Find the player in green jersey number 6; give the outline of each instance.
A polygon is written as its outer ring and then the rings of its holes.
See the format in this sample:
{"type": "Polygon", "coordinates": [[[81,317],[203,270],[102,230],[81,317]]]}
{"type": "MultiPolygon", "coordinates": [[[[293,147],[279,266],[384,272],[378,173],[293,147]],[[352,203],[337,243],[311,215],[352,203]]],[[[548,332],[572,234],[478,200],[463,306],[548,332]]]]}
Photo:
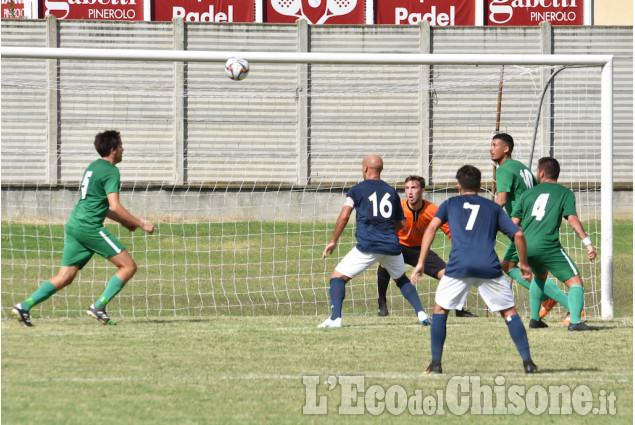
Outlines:
{"type": "MultiPolygon", "coordinates": [[[[491,158],[498,166],[496,173],[496,193],[495,202],[504,208],[510,218],[513,209],[522,194],[537,184],[536,178],[524,164],[511,158],[514,147],[514,141],[511,135],[504,133],[500,133],[493,136],[490,147],[491,158]]],[[[561,304],[569,311],[567,297],[552,279],[546,278],[545,293],[541,308],[532,315],[529,328],[542,327],[546,324],[540,321],[555,306],[556,302],[561,304]]],[[[523,287],[530,289],[531,283],[524,280],[518,267],[518,256],[514,242],[510,241],[502,260],[501,265],[504,272],[523,287]]]]}
{"type": "Polygon", "coordinates": [[[515,206],[511,216],[514,223],[521,226],[527,242],[527,258],[535,276],[530,289],[530,308],[533,314],[538,311],[545,288],[545,280],[549,271],[569,288],[568,299],[570,310],[570,323],[567,328],[571,331],[581,331],[598,330],[598,328],[589,326],[581,321],[581,314],[584,303],[584,292],[582,279],[576,266],[564,250],[560,242],[560,225],[564,216],[586,246],[588,258],[593,261],[597,254],[577,215],[574,192],[557,183],[561,167],[555,158],[543,157],[538,161],[537,174],[539,184],[522,195],[515,206]]]}
{"type": "Polygon", "coordinates": [[[80,197],[66,224],[65,231],[65,241],[62,259],[62,265],[57,275],[43,282],[39,289],[23,302],[16,305],[11,312],[24,326],[31,327],[30,309],[49,298],[58,291],[72,283],[78,271],[84,267],[95,252],[117,265],[118,270],[109,281],[103,293],[86,312],[104,325],[115,324],[108,316],[105,309],[106,305],[115,295],[119,293],[128,280],[136,273],[137,266],[132,257],[119,240],[109,233],[103,224],[106,217],[118,222],[132,232],[139,228],[150,234],[154,232],[154,225],[140,220],[135,217],[123,207],[119,200],[120,174],[116,166],[122,159],[123,149],[120,133],[112,130],[97,134],[94,143],[96,149],[101,158],[91,163],[83,175],[80,197]]]}

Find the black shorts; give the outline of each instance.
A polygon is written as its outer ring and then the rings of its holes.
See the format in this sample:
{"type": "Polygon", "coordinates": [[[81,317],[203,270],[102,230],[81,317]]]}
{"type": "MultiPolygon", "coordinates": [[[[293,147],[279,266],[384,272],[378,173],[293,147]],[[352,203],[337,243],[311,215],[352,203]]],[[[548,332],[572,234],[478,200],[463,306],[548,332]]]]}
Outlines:
{"type": "MultiPolygon", "coordinates": [[[[427,275],[436,279],[438,273],[446,268],[446,262],[434,252],[430,250],[426,258],[424,266],[424,273],[427,275]]],[[[409,265],[414,267],[418,262],[420,251],[420,247],[410,247],[402,245],[402,253],[404,258],[404,262],[409,265]]]]}
{"type": "MultiPolygon", "coordinates": [[[[437,278],[438,273],[446,268],[446,263],[434,252],[430,250],[426,258],[424,266],[424,273],[430,277],[437,278]]],[[[405,263],[414,267],[418,262],[421,250],[420,247],[414,247],[402,246],[402,252],[405,263]]]]}

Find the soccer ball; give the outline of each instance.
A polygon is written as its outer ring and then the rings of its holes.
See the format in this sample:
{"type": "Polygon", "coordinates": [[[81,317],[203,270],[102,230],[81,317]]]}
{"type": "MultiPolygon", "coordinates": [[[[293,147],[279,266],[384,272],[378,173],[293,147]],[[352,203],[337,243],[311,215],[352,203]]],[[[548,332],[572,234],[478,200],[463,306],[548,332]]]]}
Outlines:
{"type": "Polygon", "coordinates": [[[225,65],[225,71],[228,77],[233,80],[242,80],[248,76],[249,70],[249,64],[247,60],[243,58],[237,57],[233,57],[228,59],[225,65]]]}

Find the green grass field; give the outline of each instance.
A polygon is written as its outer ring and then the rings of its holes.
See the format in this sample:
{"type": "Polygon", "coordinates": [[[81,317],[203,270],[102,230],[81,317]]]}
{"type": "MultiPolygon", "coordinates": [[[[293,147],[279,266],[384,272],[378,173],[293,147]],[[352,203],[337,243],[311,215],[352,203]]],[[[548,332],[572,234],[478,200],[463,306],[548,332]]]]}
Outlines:
{"type": "Polygon", "coordinates": [[[36,328],[26,329],[6,320],[2,322],[2,422],[8,424],[81,424],[98,422],[112,424],[208,424],[415,423],[445,423],[504,424],[511,420],[518,424],[549,423],[632,423],[632,319],[601,322],[602,331],[590,333],[572,333],[551,321],[549,329],[528,331],[533,357],[544,373],[537,375],[522,374],[522,364],[502,320],[493,318],[449,319],[442,375],[430,376],[421,375],[429,360],[429,329],[418,325],[413,317],[386,317],[350,315],[342,329],[317,329],[318,317],[245,317],[125,319],[118,326],[104,327],[87,318],[38,320],[36,328]],[[384,391],[398,387],[410,398],[419,389],[425,397],[442,391],[445,401],[444,414],[428,415],[395,402],[390,406],[406,410],[397,416],[386,409],[376,418],[366,409],[363,415],[339,414],[339,406],[347,403],[349,391],[341,379],[365,379],[359,397],[365,410],[365,397],[382,403],[369,390],[380,385],[384,391]],[[450,380],[465,376],[480,380],[480,386],[499,384],[505,395],[513,385],[528,396],[522,405],[508,395],[500,398],[509,409],[519,405],[521,416],[464,414],[452,414],[452,397],[466,397],[470,408],[478,408],[477,398],[469,398],[474,386],[454,390],[450,380]],[[547,394],[549,387],[563,385],[573,393],[586,389],[594,398],[591,407],[601,408],[600,395],[615,396],[614,411],[606,402],[606,415],[574,410],[572,414],[536,416],[521,407],[528,406],[548,412],[562,405],[534,402],[536,394],[547,394]],[[324,395],[326,415],[303,415],[303,406],[316,407],[324,395]],[[309,404],[303,376],[321,381],[319,385],[309,385],[309,404]],[[331,376],[341,376],[332,390],[324,383],[331,376]]]}
{"type": "MultiPolygon", "coordinates": [[[[402,311],[382,319],[374,314],[376,304],[345,301],[344,329],[316,329],[328,311],[325,302],[296,309],[233,311],[231,316],[212,310],[193,313],[168,310],[167,317],[144,312],[140,318],[122,303],[110,310],[119,326],[105,327],[78,313],[91,295],[83,284],[71,285],[67,305],[72,304],[65,318],[55,318],[55,312],[44,308],[34,316],[34,328],[24,329],[6,315],[13,299],[7,295],[11,291],[34,291],[37,286],[27,265],[47,261],[46,271],[54,272],[58,258],[50,253],[62,248],[37,246],[12,252],[7,247],[28,246],[33,240],[2,229],[2,422],[8,424],[74,424],[98,422],[113,424],[212,424],[413,423],[417,421],[429,423],[519,424],[550,423],[633,423],[632,222],[616,222],[614,284],[616,320],[593,322],[603,330],[590,333],[572,333],[556,323],[561,317],[553,313],[548,317],[549,329],[528,330],[533,358],[544,373],[529,376],[522,373],[522,364],[502,319],[493,316],[474,319],[449,318],[442,376],[421,375],[430,360],[429,329],[418,325],[412,312],[402,311]],[[493,393],[493,406],[508,409],[507,414],[478,414],[479,406],[487,404],[487,391],[493,393]],[[361,407],[362,414],[353,414],[347,380],[360,384],[352,405],[361,407]],[[7,272],[26,269],[19,282],[7,272]],[[324,408],[327,414],[303,414],[303,406],[314,413],[324,408]],[[471,386],[457,387],[456,383],[471,379],[471,386]],[[444,411],[434,408],[433,402],[440,404],[444,411]],[[391,395],[385,401],[381,392],[391,395]],[[465,413],[456,407],[468,407],[465,413]]],[[[186,271],[187,279],[175,270],[162,270],[171,258],[152,245],[146,258],[153,262],[134,280],[152,284],[154,274],[166,273],[184,282],[197,276],[197,270],[186,271]]],[[[304,233],[300,227],[282,240],[273,235],[265,241],[240,241],[229,236],[217,244],[279,246],[304,233]]],[[[322,274],[330,272],[336,259],[316,265],[322,274]]],[[[192,255],[213,259],[206,244],[192,255]]],[[[112,270],[103,268],[90,278],[105,279],[112,270]]],[[[60,232],[54,225],[36,229],[40,237],[47,227],[51,233],[60,232]]],[[[284,254],[298,259],[298,266],[303,264],[297,250],[284,254]]],[[[308,258],[322,251],[320,239],[308,258]]],[[[202,271],[228,273],[220,263],[219,268],[202,271]]],[[[184,232],[210,230],[182,226],[184,232]]],[[[234,255],[253,255],[246,249],[234,255]]],[[[192,240],[182,237],[185,246],[192,240]]],[[[372,290],[366,296],[373,302],[372,290]]],[[[48,239],[55,245],[60,239],[48,239]]],[[[282,254],[267,250],[273,256],[282,254]]]]}
{"type": "MultiPolygon", "coordinates": [[[[160,223],[154,235],[146,236],[139,231],[133,235],[116,225],[109,225],[110,231],[119,237],[140,266],[131,283],[108,305],[111,312],[124,316],[149,317],[157,316],[262,315],[316,315],[328,311],[328,277],[339,260],[355,244],[353,227],[349,226],[340,239],[339,251],[325,261],[321,259],[322,250],[332,235],[332,224],[253,222],[249,223],[160,223]]],[[[60,225],[11,224],[2,223],[2,312],[5,319],[12,305],[25,299],[45,280],[57,272],[62,257],[64,228],[60,225]]],[[[75,282],[51,300],[34,309],[33,317],[79,317],[102,292],[105,284],[113,273],[113,265],[96,255],[78,276],[75,282]]],[[[615,316],[632,316],[632,221],[619,221],[615,223],[614,286],[615,316]]],[[[586,305],[591,315],[598,315],[600,262],[589,263],[582,245],[577,237],[569,243],[576,249],[567,250],[580,269],[587,288],[586,305]],[[597,281],[595,296],[591,292],[590,275],[597,281]]],[[[349,283],[347,312],[364,313],[375,309],[376,274],[373,268],[349,283]]],[[[426,277],[417,286],[425,308],[433,304],[436,281],[426,277]]],[[[392,285],[389,292],[392,311],[410,312],[398,290],[392,285]]],[[[432,248],[447,260],[449,253],[448,239],[439,234],[432,248]]],[[[518,307],[528,306],[528,292],[521,288],[516,294],[518,307]]],[[[596,222],[587,223],[587,230],[594,240],[599,239],[596,222]]],[[[476,296],[470,295],[467,302],[470,308],[483,309],[476,296]]],[[[502,257],[508,240],[501,240],[497,247],[502,257]]],[[[573,231],[563,224],[563,239],[573,231]]]]}

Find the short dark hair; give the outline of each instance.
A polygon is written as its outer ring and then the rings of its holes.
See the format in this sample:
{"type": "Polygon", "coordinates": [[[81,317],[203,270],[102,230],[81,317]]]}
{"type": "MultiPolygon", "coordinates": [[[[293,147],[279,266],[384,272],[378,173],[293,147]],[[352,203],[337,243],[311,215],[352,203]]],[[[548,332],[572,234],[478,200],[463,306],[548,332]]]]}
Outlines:
{"type": "Polygon", "coordinates": [[[103,157],[110,155],[112,149],[116,149],[121,143],[121,137],[119,132],[114,130],[109,130],[97,134],[95,137],[94,146],[100,156],[103,157]]]}
{"type": "Polygon", "coordinates": [[[560,173],[560,164],[555,158],[551,157],[544,157],[539,159],[538,164],[538,170],[543,171],[548,178],[552,179],[557,181],[560,173]]]}
{"type": "Polygon", "coordinates": [[[479,169],[473,166],[469,165],[465,165],[458,169],[456,174],[456,178],[458,182],[464,190],[477,192],[480,190],[481,182],[481,173],[479,169]]]}
{"type": "Polygon", "coordinates": [[[420,183],[420,187],[421,189],[425,189],[425,187],[426,183],[425,178],[422,177],[417,175],[411,175],[407,177],[406,178],[404,182],[406,183],[412,181],[417,181],[420,183]]]}
{"type": "Polygon", "coordinates": [[[514,141],[512,136],[506,133],[499,133],[494,135],[492,139],[498,139],[502,141],[509,149],[509,154],[511,154],[514,148],[514,141]]]}

